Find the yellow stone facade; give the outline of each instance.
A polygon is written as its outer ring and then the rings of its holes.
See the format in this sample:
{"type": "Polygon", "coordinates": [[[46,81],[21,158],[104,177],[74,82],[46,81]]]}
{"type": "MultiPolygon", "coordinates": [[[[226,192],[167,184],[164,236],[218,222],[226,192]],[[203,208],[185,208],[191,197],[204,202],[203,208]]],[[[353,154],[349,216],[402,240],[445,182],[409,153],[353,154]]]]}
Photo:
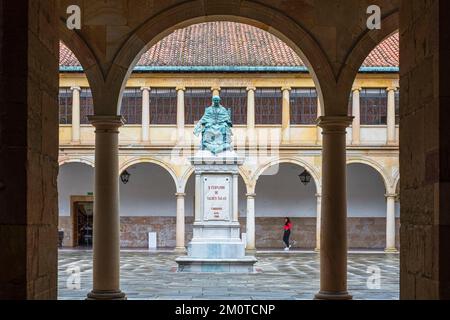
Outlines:
{"type": "MultiPolygon", "coordinates": [[[[254,131],[245,125],[237,125],[234,129],[234,143],[239,152],[243,153],[250,160],[242,167],[241,174],[247,185],[247,193],[253,193],[259,176],[272,165],[286,162],[295,163],[306,168],[313,176],[320,194],[321,168],[321,129],[314,125],[256,125],[254,131]],[[288,129],[288,138],[282,133],[288,129]]],[[[142,141],[142,125],[126,125],[121,128],[119,137],[120,145],[119,161],[120,173],[132,165],[143,162],[155,163],[167,169],[177,182],[177,191],[182,193],[193,168],[186,161],[198,145],[200,140],[192,134],[194,125],[185,125],[182,133],[183,141],[178,138],[177,125],[149,125],[149,141],[142,141]]],[[[212,89],[224,87],[244,87],[248,88],[275,87],[283,88],[314,87],[314,82],[309,74],[136,74],[132,74],[125,87],[135,87],[148,88],[157,87],[180,88],[211,87],[212,89]]],[[[399,171],[398,126],[395,127],[395,141],[393,145],[387,143],[387,126],[368,126],[360,125],[361,138],[358,144],[352,143],[352,126],[347,131],[348,163],[362,163],[370,166],[379,172],[385,182],[387,194],[395,193],[399,179],[399,171]]],[[[90,125],[80,125],[80,141],[72,142],[72,125],[60,125],[60,164],[71,162],[82,162],[94,165],[94,147],[95,137],[94,128],[90,125]]],[[[354,83],[354,88],[399,88],[399,74],[359,74],[354,83]]],[[[60,87],[90,87],[87,78],[82,74],[73,74],[61,73],[60,78],[60,87]]]]}

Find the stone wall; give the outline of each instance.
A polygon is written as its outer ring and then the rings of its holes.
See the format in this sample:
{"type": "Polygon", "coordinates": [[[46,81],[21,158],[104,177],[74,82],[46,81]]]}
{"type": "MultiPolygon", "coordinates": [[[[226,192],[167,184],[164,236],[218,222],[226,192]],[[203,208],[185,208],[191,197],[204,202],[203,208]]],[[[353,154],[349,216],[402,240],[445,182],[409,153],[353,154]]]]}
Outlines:
{"type": "Polygon", "coordinates": [[[2,1],[0,5],[0,52],[0,255],[0,299],[57,299],[57,221],[58,213],[56,180],[58,169],[58,75],[59,38],[57,32],[57,2],[53,0],[2,1]]]}
{"type": "Polygon", "coordinates": [[[401,299],[450,299],[450,133],[450,106],[450,21],[447,16],[450,11],[450,0],[402,0],[400,25],[400,48],[402,55],[400,63],[401,77],[400,83],[401,91],[400,121],[401,203],[401,244],[403,249],[401,255],[401,299]]]}
{"type": "MultiPolygon", "coordinates": [[[[121,244],[122,248],[148,248],[148,232],[157,232],[158,248],[174,248],[176,235],[175,231],[176,221],[176,217],[121,217],[121,244]]],[[[349,247],[355,249],[385,249],[385,237],[386,223],[384,218],[348,218],[349,247]]],[[[283,247],[282,241],[283,233],[283,218],[256,218],[256,242],[257,248],[264,249],[278,249],[283,247]]],[[[310,250],[315,249],[316,245],[316,218],[292,218],[293,230],[291,239],[296,241],[295,247],[310,250]]],[[[65,230],[64,246],[68,247],[72,247],[72,223],[70,217],[60,217],[59,226],[65,230]]],[[[193,217],[186,217],[186,244],[188,244],[192,238],[192,233],[193,217]]],[[[241,217],[240,221],[242,234],[246,232],[246,219],[241,217]]],[[[399,238],[397,235],[397,247],[399,247],[399,238]]],[[[399,220],[397,220],[397,229],[399,229],[399,220]]]]}

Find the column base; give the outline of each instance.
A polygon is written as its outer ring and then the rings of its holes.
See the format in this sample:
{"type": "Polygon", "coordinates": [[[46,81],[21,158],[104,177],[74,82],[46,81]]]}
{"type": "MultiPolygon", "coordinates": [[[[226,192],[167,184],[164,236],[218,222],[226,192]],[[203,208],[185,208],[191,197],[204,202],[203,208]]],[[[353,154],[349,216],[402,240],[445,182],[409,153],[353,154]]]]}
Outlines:
{"type": "Polygon", "coordinates": [[[318,253],[320,252],[320,248],[315,248],[314,251],[318,253]]]}
{"type": "Polygon", "coordinates": [[[387,145],[390,146],[397,146],[398,144],[398,142],[396,141],[387,141],[387,145]]]}
{"type": "Polygon", "coordinates": [[[352,300],[353,298],[352,296],[347,293],[349,292],[322,292],[322,291],[315,295],[314,301],[315,300],[334,300],[339,301],[352,300]]]}
{"type": "Polygon", "coordinates": [[[86,300],[99,300],[97,301],[106,300],[127,300],[126,294],[120,291],[96,291],[92,290],[88,295],[86,300]]]}
{"type": "Polygon", "coordinates": [[[399,251],[395,248],[386,248],[385,251],[385,253],[398,253],[399,251]]]}
{"type": "Polygon", "coordinates": [[[187,253],[187,249],[184,247],[176,247],[174,250],[175,253],[181,253],[179,254],[187,253]]]}
{"type": "Polygon", "coordinates": [[[247,249],[245,250],[246,254],[246,255],[250,255],[252,256],[256,255],[257,251],[256,249],[247,249]]]}

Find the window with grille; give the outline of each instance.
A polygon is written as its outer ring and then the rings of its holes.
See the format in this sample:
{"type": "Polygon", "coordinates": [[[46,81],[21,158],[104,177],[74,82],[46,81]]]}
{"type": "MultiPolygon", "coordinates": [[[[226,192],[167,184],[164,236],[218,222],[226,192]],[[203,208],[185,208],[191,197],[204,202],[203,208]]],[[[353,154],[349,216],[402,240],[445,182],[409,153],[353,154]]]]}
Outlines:
{"type": "Polygon", "coordinates": [[[126,124],[130,125],[137,124],[142,124],[142,93],[140,88],[125,88],[122,99],[121,112],[126,124]]]}
{"type": "Polygon", "coordinates": [[[395,111],[396,125],[399,125],[400,123],[400,93],[398,89],[395,93],[395,111]]]}
{"type": "Polygon", "coordinates": [[[361,92],[361,125],[387,125],[387,93],[385,89],[379,88],[381,89],[363,89],[361,92]]]}
{"type": "Polygon", "coordinates": [[[59,123],[62,124],[72,124],[72,113],[73,97],[72,90],[69,88],[60,88],[59,93],[59,123]]]}
{"type": "Polygon", "coordinates": [[[204,113],[206,108],[212,105],[212,93],[210,88],[188,88],[185,92],[185,123],[189,125],[194,124],[200,120],[204,113]]]}
{"type": "Polygon", "coordinates": [[[94,109],[93,102],[92,93],[90,88],[82,88],[80,94],[80,123],[83,124],[90,124],[89,119],[88,121],[88,116],[94,115],[94,109]]]}
{"type": "Polygon", "coordinates": [[[243,125],[247,124],[247,92],[246,88],[222,88],[220,94],[221,100],[221,104],[226,108],[231,110],[233,124],[238,125],[243,125]]]}
{"type": "Polygon", "coordinates": [[[317,117],[317,93],[315,88],[293,88],[290,93],[290,117],[292,125],[311,125],[316,123],[317,117]]]}
{"type": "Polygon", "coordinates": [[[157,125],[170,125],[177,124],[177,91],[173,88],[152,88],[150,92],[150,124],[157,125]]]}
{"type": "Polygon", "coordinates": [[[270,125],[272,124],[281,125],[282,121],[282,93],[280,88],[261,88],[256,90],[255,95],[255,121],[257,125],[270,125]]]}

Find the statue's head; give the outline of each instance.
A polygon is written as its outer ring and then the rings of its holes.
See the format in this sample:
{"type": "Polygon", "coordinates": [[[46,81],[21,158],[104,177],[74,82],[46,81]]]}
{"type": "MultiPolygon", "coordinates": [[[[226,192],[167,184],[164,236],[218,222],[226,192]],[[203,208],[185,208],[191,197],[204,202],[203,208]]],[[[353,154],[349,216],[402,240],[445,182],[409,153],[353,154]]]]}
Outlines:
{"type": "Polygon", "coordinates": [[[213,105],[216,106],[220,106],[221,98],[218,96],[214,96],[212,100],[213,101],[213,105]]]}

